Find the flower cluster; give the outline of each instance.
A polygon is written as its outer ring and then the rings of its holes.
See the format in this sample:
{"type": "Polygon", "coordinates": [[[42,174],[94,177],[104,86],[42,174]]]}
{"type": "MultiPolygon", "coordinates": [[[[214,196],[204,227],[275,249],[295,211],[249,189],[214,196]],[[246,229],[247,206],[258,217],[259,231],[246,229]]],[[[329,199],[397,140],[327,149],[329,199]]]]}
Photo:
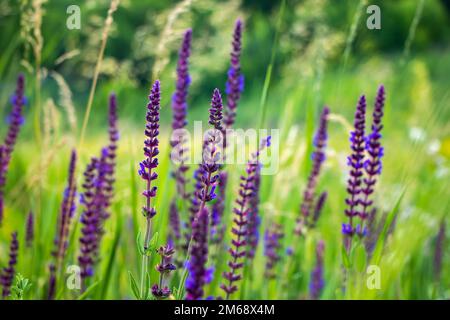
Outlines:
{"type": "Polygon", "coordinates": [[[315,300],[319,299],[321,293],[324,286],[323,272],[324,258],[324,241],[319,241],[316,248],[316,264],[311,274],[310,282],[309,286],[310,294],[310,299],[315,300]]]}
{"type": "Polygon", "coordinates": [[[230,68],[228,72],[228,78],[226,83],[227,105],[224,122],[228,128],[232,126],[235,121],[237,105],[244,85],[244,79],[241,73],[240,59],[242,43],[242,33],[243,25],[242,21],[238,19],[235,24],[235,29],[234,29],[232,45],[231,58],[231,64],[230,68]]]}
{"type": "Polygon", "coordinates": [[[207,270],[206,265],[208,258],[208,217],[209,213],[207,208],[205,207],[200,210],[192,225],[192,238],[193,242],[191,247],[190,258],[188,265],[189,275],[186,284],[186,289],[187,293],[186,300],[198,300],[203,298],[204,294],[204,286],[207,281],[207,270]]]}
{"type": "Polygon", "coordinates": [[[329,107],[324,107],[322,111],[318,130],[314,139],[314,145],[315,149],[312,155],[312,167],[303,196],[303,200],[301,206],[302,217],[298,218],[295,232],[297,235],[301,235],[302,226],[304,225],[308,227],[312,226],[314,222],[314,216],[311,216],[315,206],[317,209],[317,207],[321,198],[316,201],[316,192],[318,180],[325,157],[326,157],[325,152],[326,144],[328,136],[327,134],[328,116],[330,112],[329,107]]]}
{"type": "Polygon", "coordinates": [[[343,234],[350,237],[356,234],[362,237],[367,235],[367,226],[365,222],[368,218],[370,213],[370,209],[373,203],[371,196],[374,192],[374,187],[381,172],[382,165],[381,160],[384,150],[381,144],[381,136],[383,111],[385,99],[385,91],[384,86],[380,86],[376,97],[371,129],[371,133],[365,137],[365,124],[366,100],[364,96],[360,98],[355,115],[354,125],[355,129],[351,134],[350,138],[352,153],[347,160],[350,167],[350,176],[347,189],[349,195],[346,200],[347,208],[344,213],[349,217],[349,223],[344,223],[342,227],[343,234]],[[360,222],[355,228],[353,219],[358,216],[360,218],[360,222]]]}
{"type": "Polygon", "coordinates": [[[159,284],[152,285],[152,293],[155,298],[160,299],[164,299],[170,296],[171,291],[164,283],[164,276],[177,269],[173,263],[172,265],[172,256],[175,251],[173,247],[169,245],[165,246],[161,246],[157,251],[161,258],[161,262],[156,265],[156,270],[160,273],[160,277],[159,284]]]}
{"type": "Polygon", "coordinates": [[[0,146],[0,225],[2,224],[4,211],[4,190],[6,182],[6,178],[12,153],[14,149],[21,126],[24,120],[22,115],[23,111],[23,107],[26,103],[26,97],[24,96],[25,78],[21,73],[18,77],[16,87],[15,93],[11,99],[12,107],[13,105],[12,111],[9,117],[9,125],[6,137],[3,145],[0,146]]]}
{"type": "Polygon", "coordinates": [[[9,296],[11,291],[11,286],[12,286],[15,273],[15,269],[17,262],[17,254],[18,256],[19,245],[16,231],[12,235],[12,239],[10,245],[9,259],[8,266],[4,268],[2,274],[1,272],[0,281],[3,289],[2,292],[2,297],[5,298],[9,296]]]}
{"type": "Polygon", "coordinates": [[[232,209],[235,216],[233,220],[233,225],[232,232],[234,236],[232,240],[232,247],[228,248],[232,259],[228,263],[229,271],[223,273],[226,283],[221,284],[221,287],[224,291],[227,299],[238,290],[238,286],[234,283],[242,279],[242,275],[238,272],[244,265],[242,260],[246,255],[248,228],[248,217],[250,209],[249,204],[256,191],[255,184],[255,177],[259,169],[259,163],[258,159],[263,148],[270,146],[270,135],[268,138],[264,139],[256,152],[252,155],[252,159],[249,160],[246,167],[246,174],[240,177],[241,181],[235,208],[232,209]]]}
{"type": "Polygon", "coordinates": [[[160,99],[160,83],[157,79],[153,85],[149,97],[149,102],[147,106],[147,111],[146,118],[147,122],[145,131],[145,135],[147,138],[144,142],[144,154],[146,158],[140,163],[140,167],[139,174],[143,180],[145,180],[147,184],[146,189],[143,194],[146,199],[146,204],[143,208],[143,214],[147,219],[151,219],[156,214],[156,210],[151,205],[151,198],[155,197],[157,188],[156,185],[152,187],[151,182],[155,180],[158,175],[154,170],[158,165],[158,160],[157,156],[159,153],[158,145],[159,145],[158,137],[159,133],[159,121],[160,99]]]}
{"type": "Polygon", "coordinates": [[[25,239],[26,247],[31,247],[33,242],[34,236],[34,217],[33,212],[30,211],[27,217],[26,226],[26,237],[25,239]]]}
{"type": "Polygon", "coordinates": [[[267,259],[265,269],[265,277],[270,279],[275,278],[276,274],[276,264],[281,260],[280,251],[282,246],[281,241],[284,236],[283,230],[280,224],[275,223],[270,225],[270,226],[266,231],[264,235],[264,254],[267,259]]]}

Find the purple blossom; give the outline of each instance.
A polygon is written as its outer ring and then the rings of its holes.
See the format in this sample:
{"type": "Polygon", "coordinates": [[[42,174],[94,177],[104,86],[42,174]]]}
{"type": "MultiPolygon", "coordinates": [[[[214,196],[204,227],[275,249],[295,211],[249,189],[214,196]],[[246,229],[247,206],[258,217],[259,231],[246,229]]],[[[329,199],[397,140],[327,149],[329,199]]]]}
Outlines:
{"type": "Polygon", "coordinates": [[[57,226],[57,235],[55,239],[55,250],[53,253],[53,255],[57,261],[57,265],[61,264],[65,254],[68,245],[68,241],[71,221],[74,215],[76,207],[75,199],[76,197],[76,184],[75,173],[77,158],[76,150],[72,150],[69,167],[68,174],[68,180],[66,188],[64,192],[63,199],[61,205],[59,218],[57,226]]]}
{"type": "Polygon", "coordinates": [[[75,150],[72,150],[68,173],[68,181],[64,193],[57,224],[57,232],[54,243],[56,247],[52,253],[56,263],[50,265],[50,284],[48,294],[48,299],[53,299],[54,297],[56,282],[56,275],[59,270],[61,270],[66,251],[68,246],[70,227],[71,221],[74,215],[76,207],[75,201],[76,195],[76,184],[75,173],[77,157],[75,150]]]}
{"type": "Polygon", "coordinates": [[[208,209],[205,207],[200,210],[192,225],[192,238],[193,242],[191,247],[190,258],[188,265],[189,275],[186,282],[187,300],[199,300],[203,298],[204,294],[204,290],[203,288],[207,279],[207,270],[206,265],[208,257],[208,209]]]}
{"type": "Polygon", "coordinates": [[[316,202],[314,209],[313,219],[312,220],[311,227],[313,227],[316,225],[319,218],[321,214],[322,210],[327,198],[328,193],[326,192],[322,192],[316,202]]]}
{"type": "Polygon", "coordinates": [[[303,195],[303,201],[301,205],[302,218],[297,219],[296,234],[300,235],[301,225],[311,226],[314,222],[314,217],[310,215],[314,209],[314,204],[316,196],[318,179],[321,171],[322,166],[326,156],[325,151],[327,139],[328,138],[327,134],[328,116],[330,112],[329,107],[324,107],[321,114],[319,127],[314,140],[314,145],[315,149],[312,155],[312,168],[308,180],[306,188],[303,195]]]}
{"type": "Polygon", "coordinates": [[[218,193],[217,200],[213,203],[212,207],[211,222],[211,239],[212,243],[217,244],[221,243],[223,239],[225,231],[225,226],[222,222],[225,208],[225,196],[226,187],[228,176],[225,171],[221,171],[219,174],[218,189],[218,193]]]}
{"type": "Polygon", "coordinates": [[[24,77],[21,73],[18,77],[16,87],[15,93],[11,100],[13,106],[12,111],[9,117],[10,120],[8,129],[4,144],[0,146],[0,227],[3,221],[4,201],[4,190],[6,182],[7,174],[11,157],[21,126],[23,123],[23,107],[26,101],[24,94],[25,81],[24,77]]]}
{"type": "Polygon", "coordinates": [[[347,205],[347,209],[345,209],[345,215],[349,218],[349,222],[342,225],[342,233],[347,236],[352,237],[356,230],[353,224],[353,220],[359,213],[358,209],[359,197],[362,191],[362,186],[365,150],[364,146],[365,138],[365,124],[366,102],[365,96],[364,95],[360,97],[355,114],[354,125],[354,131],[351,132],[350,140],[352,153],[348,158],[348,164],[350,168],[350,175],[347,188],[348,196],[345,201],[347,205]]]}
{"type": "Polygon", "coordinates": [[[170,296],[171,291],[168,287],[164,285],[164,276],[175,270],[176,270],[176,266],[172,262],[172,256],[175,252],[174,248],[171,245],[161,246],[157,251],[161,258],[161,262],[157,264],[155,268],[160,274],[159,284],[152,285],[152,293],[155,298],[160,299],[164,299],[170,296]]]}
{"type": "Polygon", "coordinates": [[[158,144],[159,145],[158,137],[159,133],[159,121],[160,99],[160,83],[157,79],[153,85],[149,98],[149,102],[147,106],[147,111],[146,118],[147,122],[145,131],[145,135],[147,138],[144,143],[144,154],[146,158],[140,163],[139,173],[142,179],[146,181],[147,185],[143,194],[146,200],[146,204],[143,208],[143,215],[149,220],[156,214],[156,210],[151,205],[151,198],[156,196],[157,187],[151,185],[151,182],[155,180],[158,176],[156,172],[152,170],[157,169],[158,163],[157,155],[159,154],[158,144]]]}
{"type": "Polygon", "coordinates": [[[229,128],[234,124],[236,115],[236,111],[239,99],[243,90],[244,83],[244,79],[241,73],[240,58],[241,54],[242,40],[242,33],[243,25],[242,21],[238,19],[235,24],[235,29],[234,29],[232,45],[231,55],[230,68],[228,72],[228,78],[226,83],[227,105],[224,122],[227,128],[229,128]]]}
{"type": "Polygon", "coordinates": [[[188,199],[189,195],[186,190],[186,185],[188,181],[186,173],[189,167],[185,164],[187,160],[185,155],[189,152],[186,145],[187,139],[184,132],[178,129],[184,129],[187,123],[186,117],[187,115],[187,101],[188,89],[191,81],[188,71],[191,41],[192,37],[192,30],[188,29],[185,33],[181,47],[179,51],[179,57],[177,67],[177,73],[176,90],[172,98],[172,108],[173,114],[172,127],[174,131],[172,136],[171,145],[173,149],[172,158],[178,160],[178,164],[173,173],[173,175],[176,181],[178,195],[180,195],[182,199],[188,199]]]}
{"type": "Polygon", "coordinates": [[[27,217],[26,224],[26,237],[25,239],[26,247],[31,247],[33,242],[34,236],[34,217],[33,212],[30,211],[27,217]]]}
{"type": "Polygon", "coordinates": [[[372,130],[370,134],[366,138],[366,149],[368,156],[364,163],[365,177],[363,181],[362,193],[363,199],[359,200],[362,207],[359,213],[359,218],[360,216],[362,225],[369,215],[369,208],[372,206],[373,202],[370,198],[373,193],[377,178],[381,174],[382,164],[381,159],[385,150],[381,145],[381,131],[383,127],[382,122],[385,94],[384,86],[380,86],[378,90],[373,113],[372,130]]]}
{"type": "Polygon", "coordinates": [[[323,262],[324,256],[324,243],[321,239],[317,245],[316,250],[316,264],[314,268],[311,273],[309,288],[310,292],[310,299],[315,300],[319,299],[324,286],[323,270],[324,260],[323,262]]]}
{"type": "Polygon", "coordinates": [[[260,169],[260,165],[258,162],[258,167],[255,174],[254,183],[254,191],[252,196],[249,202],[248,221],[248,225],[247,242],[248,247],[247,252],[247,258],[253,259],[256,251],[259,240],[259,227],[261,222],[261,218],[259,214],[259,205],[260,199],[259,195],[260,191],[261,176],[260,169]]]}
{"type": "Polygon", "coordinates": [[[180,219],[178,209],[174,200],[172,200],[170,204],[169,214],[169,218],[171,234],[174,238],[176,242],[177,241],[181,238],[180,223],[180,219]]]}
{"type": "Polygon", "coordinates": [[[282,225],[275,223],[269,226],[265,233],[264,238],[264,255],[266,256],[265,277],[271,279],[276,278],[276,267],[277,263],[281,260],[280,251],[282,246],[280,241],[284,236],[282,229],[282,225]]]}
{"type": "Polygon", "coordinates": [[[83,187],[84,191],[81,197],[81,204],[85,207],[81,215],[81,222],[83,226],[81,230],[80,245],[80,251],[78,259],[81,269],[80,275],[83,280],[93,275],[93,266],[95,262],[95,257],[94,255],[97,250],[98,244],[98,230],[100,221],[98,196],[100,184],[96,181],[98,178],[98,158],[92,158],[84,173],[84,178],[83,187]]]}
{"type": "Polygon", "coordinates": [[[1,274],[0,279],[1,284],[3,288],[2,292],[2,296],[4,299],[10,295],[11,289],[13,282],[16,270],[15,269],[17,263],[17,259],[19,247],[17,236],[17,231],[12,234],[12,239],[10,245],[9,259],[8,266],[4,268],[1,274]]]}
{"type": "Polygon", "coordinates": [[[270,145],[270,136],[262,141],[261,145],[248,162],[246,168],[246,174],[240,177],[241,181],[235,208],[232,209],[235,216],[233,220],[233,226],[231,231],[234,236],[231,243],[231,247],[228,250],[231,256],[231,259],[228,263],[230,271],[222,273],[227,283],[221,284],[221,288],[225,291],[227,299],[239,289],[235,283],[235,282],[239,281],[242,277],[239,271],[243,266],[245,264],[241,261],[246,255],[248,228],[249,203],[255,192],[255,179],[259,166],[258,158],[262,149],[270,145]]]}

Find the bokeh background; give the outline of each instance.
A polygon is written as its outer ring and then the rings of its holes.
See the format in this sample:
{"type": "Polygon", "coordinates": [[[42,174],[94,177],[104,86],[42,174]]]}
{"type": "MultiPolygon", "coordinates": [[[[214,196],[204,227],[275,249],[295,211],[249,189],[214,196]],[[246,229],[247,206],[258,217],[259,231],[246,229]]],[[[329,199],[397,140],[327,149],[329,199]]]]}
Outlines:
{"type": "MultiPolygon", "coordinates": [[[[386,151],[382,180],[377,190],[377,204],[382,211],[391,211],[401,193],[405,192],[390,244],[390,253],[384,261],[383,291],[377,293],[356,289],[348,297],[369,298],[432,298],[449,296],[450,273],[443,273],[443,289],[433,290],[433,248],[438,229],[449,209],[450,109],[450,0],[359,1],[353,0],[289,0],[285,2],[268,0],[122,1],[113,16],[83,145],[80,151],[80,170],[107,139],[107,99],[110,91],[118,95],[121,138],[115,211],[119,213],[108,226],[106,249],[116,248],[113,268],[104,258],[102,268],[117,277],[110,277],[112,283],[100,297],[117,298],[130,297],[127,270],[138,271],[137,253],[126,249],[135,245],[136,232],[143,223],[139,212],[141,184],[135,170],[140,159],[146,102],[151,82],[158,78],[162,83],[162,140],[167,141],[170,130],[170,100],[174,89],[177,52],[184,29],[193,28],[193,45],[190,69],[192,80],[189,96],[188,121],[205,120],[212,90],[216,87],[224,91],[228,66],[231,35],[236,18],[241,17],[246,24],[243,39],[242,70],[245,77],[245,87],[239,107],[236,126],[242,128],[281,128],[281,166],[278,175],[265,178],[262,200],[263,226],[275,220],[285,225],[284,248],[292,239],[290,227],[298,214],[300,201],[310,164],[311,141],[321,107],[326,104],[332,112],[326,168],[320,188],[328,190],[330,197],[318,231],[306,246],[304,269],[309,271],[314,261],[314,241],[320,238],[328,239],[325,298],[338,298],[340,259],[340,224],[344,219],[345,182],[347,171],[345,158],[349,150],[348,137],[358,96],[365,93],[372,104],[378,85],[385,84],[387,92],[386,119],[383,139],[386,151]],[[367,30],[366,6],[374,3],[381,8],[381,30],[367,30]],[[118,247],[114,247],[115,231],[122,229],[118,247]]],[[[0,114],[3,120],[0,133],[5,135],[10,107],[9,100],[19,71],[26,75],[28,104],[23,128],[8,179],[7,191],[9,223],[0,232],[1,247],[6,248],[10,231],[23,228],[24,217],[29,210],[40,207],[39,228],[41,238],[32,264],[21,261],[22,273],[30,278],[36,273],[35,298],[39,296],[46,278],[46,265],[52,242],[58,207],[64,186],[70,147],[77,146],[97,60],[110,1],[76,1],[81,10],[81,30],[66,29],[67,9],[74,1],[0,0],[0,114]],[[41,134],[44,147],[38,147],[35,118],[38,107],[41,111],[41,134]],[[41,184],[40,194],[34,187],[41,184]]],[[[256,280],[248,290],[247,298],[280,298],[279,291],[256,280]]],[[[163,239],[166,234],[168,198],[161,191],[157,203],[162,214],[155,219],[163,239]]],[[[171,194],[175,189],[169,176],[170,164],[168,160],[161,163],[160,188],[171,194]]],[[[230,186],[230,195],[235,195],[240,167],[236,167],[230,186]]],[[[295,277],[300,292],[307,290],[307,278],[295,277]]],[[[6,250],[0,250],[0,261],[6,261],[6,250]]],[[[254,274],[262,274],[262,263],[257,266],[254,274]]],[[[264,260],[261,247],[257,259],[264,260]]],[[[448,251],[444,263],[449,269],[448,251]]],[[[167,154],[168,146],[162,146],[163,154],[167,154]]]]}

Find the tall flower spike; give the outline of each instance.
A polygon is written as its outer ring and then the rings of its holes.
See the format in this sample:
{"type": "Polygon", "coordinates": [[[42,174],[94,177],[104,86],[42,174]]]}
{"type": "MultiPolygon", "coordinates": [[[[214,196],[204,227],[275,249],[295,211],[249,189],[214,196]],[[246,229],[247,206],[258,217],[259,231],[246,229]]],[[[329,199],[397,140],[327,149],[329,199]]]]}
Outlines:
{"type": "Polygon", "coordinates": [[[282,225],[274,223],[270,225],[266,231],[264,237],[264,253],[267,259],[265,269],[265,277],[271,279],[276,278],[276,267],[277,263],[281,260],[280,252],[281,248],[281,240],[284,236],[282,229],[282,225]]]}
{"type": "Polygon", "coordinates": [[[149,98],[149,102],[147,106],[147,111],[146,118],[147,122],[145,130],[145,136],[147,137],[144,143],[144,154],[146,158],[140,163],[140,167],[139,174],[143,180],[147,183],[146,188],[143,194],[146,200],[146,204],[143,208],[143,214],[147,219],[151,219],[156,214],[156,210],[151,205],[151,198],[156,196],[157,187],[150,184],[158,177],[157,173],[153,170],[157,168],[158,164],[158,160],[157,155],[160,153],[158,148],[159,144],[158,138],[159,132],[159,121],[160,99],[160,83],[157,79],[153,85],[149,98]]]}
{"type": "Polygon", "coordinates": [[[6,182],[6,178],[12,153],[22,124],[24,120],[22,115],[23,111],[23,107],[26,103],[26,98],[24,94],[25,81],[24,77],[21,73],[18,77],[15,93],[11,99],[12,106],[12,111],[10,115],[10,122],[6,137],[3,146],[0,147],[0,226],[3,220],[4,190],[6,182]]]}
{"type": "Polygon", "coordinates": [[[97,250],[98,242],[98,227],[100,219],[97,206],[97,189],[98,184],[96,180],[97,176],[98,162],[98,158],[92,158],[89,164],[88,164],[84,173],[84,178],[83,187],[84,191],[81,196],[81,203],[84,207],[80,221],[83,226],[81,230],[80,243],[80,251],[78,259],[81,269],[80,275],[83,281],[83,288],[84,286],[84,279],[93,275],[93,270],[94,260],[93,253],[97,250]]]}
{"type": "Polygon", "coordinates": [[[12,239],[10,245],[9,259],[8,266],[4,268],[0,278],[3,289],[2,292],[2,296],[4,299],[10,295],[11,289],[13,282],[16,270],[15,269],[17,262],[17,258],[19,247],[16,231],[12,235],[12,239]]]}
{"type": "Polygon", "coordinates": [[[186,145],[187,139],[184,133],[178,129],[183,129],[187,123],[187,100],[188,90],[191,80],[188,71],[190,50],[192,35],[192,29],[187,29],[184,35],[182,45],[179,51],[179,55],[177,67],[177,73],[176,90],[172,98],[172,108],[173,114],[172,127],[174,131],[171,142],[173,149],[172,159],[176,158],[178,164],[173,173],[177,186],[177,191],[182,199],[188,199],[189,195],[186,190],[186,186],[187,182],[186,173],[188,169],[186,165],[186,157],[188,150],[186,145]]]}
{"type": "Polygon", "coordinates": [[[366,138],[366,144],[367,158],[364,163],[364,167],[366,175],[363,181],[362,193],[363,199],[360,200],[362,208],[359,213],[359,216],[361,220],[361,228],[364,228],[366,219],[368,218],[369,210],[373,203],[371,196],[373,194],[375,185],[377,181],[377,177],[380,175],[382,168],[382,164],[381,159],[384,153],[384,149],[381,145],[381,131],[383,127],[382,122],[383,112],[385,97],[385,91],[384,86],[380,86],[378,90],[373,113],[373,118],[371,132],[366,138]]]}
{"type": "Polygon", "coordinates": [[[303,201],[301,205],[301,209],[302,217],[297,220],[296,234],[300,234],[300,226],[303,222],[306,226],[310,226],[313,222],[311,219],[311,214],[314,208],[314,203],[316,196],[318,179],[321,171],[322,165],[325,160],[325,151],[327,139],[327,134],[328,116],[330,112],[329,107],[324,107],[320,117],[320,122],[318,130],[314,139],[314,145],[315,149],[312,155],[312,168],[308,180],[306,188],[303,195],[303,201]]]}
{"type": "Polygon", "coordinates": [[[161,246],[157,251],[161,258],[161,262],[156,265],[156,270],[160,273],[159,284],[152,285],[152,293],[155,298],[160,299],[165,299],[169,297],[172,291],[164,283],[164,277],[176,269],[175,265],[171,263],[172,259],[172,256],[175,252],[174,248],[170,245],[165,246],[161,246]]]}
{"type": "Polygon", "coordinates": [[[192,236],[193,242],[191,247],[190,258],[188,265],[189,275],[186,282],[187,300],[199,300],[203,298],[204,294],[204,290],[203,288],[206,282],[207,272],[206,264],[208,259],[208,208],[202,208],[192,226],[192,236]]]}
{"type": "Polygon", "coordinates": [[[222,221],[225,209],[225,201],[226,192],[227,176],[226,172],[222,171],[219,174],[219,180],[218,184],[219,190],[217,200],[213,203],[212,207],[211,220],[211,243],[218,244],[222,242],[225,231],[225,226],[222,221]]]}
{"type": "Polygon", "coordinates": [[[67,187],[64,192],[63,200],[61,205],[59,218],[58,223],[58,227],[57,236],[55,240],[55,250],[53,254],[57,261],[58,271],[61,264],[65,254],[68,244],[70,225],[72,219],[76,208],[75,200],[76,194],[76,184],[75,173],[77,157],[75,149],[71,154],[70,162],[69,166],[67,187]]]}
{"type": "Polygon", "coordinates": [[[325,203],[327,198],[328,193],[326,192],[322,192],[317,200],[314,208],[314,212],[311,226],[314,227],[315,227],[320,216],[325,203]]]}
{"type": "Polygon", "coordinates": [[[310,282],[309,286],[310,294],[310,299],[315,300],[319,299],[324,285],[323,270],[324,260],[323,262],[324,256],[324,243],[322,240],[317,244],[316,251],[316,264],[311,274],[310,282]]]}
{"type": "MultiPolygon", "coordinates": [[[[365,150],[364,145],[366,104],[365,95],[360,97],[355,114],[354,125],[354,131],[351,132],[350,139],[351,154],[348,158],[348,165],[350,168],[350,175],[347,188],[348,196],[345,201],[347,205],[347,209],[345,209],[345,215],[349,218],[349,222],[342,225],[342,233],[346,236],[352,237],[357,231],[353,223],[354,223],[353,219],[359,214],[358,207],[360,200],[359,198],[362,191],[362,185],[364,161],[364,154],[365,150]]],[[[359,230],[360,232],[364,232],[363,230],[359,230]]]]}
{"type": "Polygon", "coordinates": [[[254,182],[254,191],[252,196],[249,201],[249,205],[250,209],[248,213],[248,222],[247,245],[248,243],[247,255],[250,259],[254,258],[257,247],[259,240],[259,228],[261,221],[259,214],[259,205],[260,199],[259,195],[260,191],[261,175],[259,166],[261,165],[259,164],[256,172],[254,182]]]}
{"type": "Polygon", "coordinates": [[[240,179],[241,181],[235,208],[233,210],[235,217],[233,220],[233,226],[231,231],[234,236],[231,243],[231,247],[228,250],[231,256],[231,259],[228,263],[230,271],[222,273],[226,283],[221,284],[221,287],[224,291],[227,299],[239,289],[235,283],[235,282],[239,281],[242,277],[239,271],[243,266],[242,260],[246,255],[248,228],[249,203],[255,191],[255,176],[259,167],[259,163],[258,158],[263,148],[270,146],[270,135],[268,138],[264,139],[257,151],[252,156],[246,166],[246,173],[240,179]]]}
{"type": "Polygon", "coordinates": [[[230,67],[228,73],[228,78],[226,83],[227,105],[224,122],[227,128],[229,128],[234,124],[235,120],[237,107],[241,94],[243,90],[244,83],[244,79],[241,73],[240,58],[241,54],[242,40],[242,33],[243,25],[242,21],[238,19],[235,24],[235,29],[234,29],[232,45],[230,67]]]}
{"type": "Polygon", "coordinates": [[[115,94],[111,94],[109,100],[109,112],[108,116],[109,128],[108,130],[109,134],[109,143],[105,151],[106,155],[105,172],[105,186],[104,186],[106,206],[105,211],[105,220],[109,215],[107,209],[110,207],[114,193],[115,173],[116,161],[119,136],[118,124],[117,107],[117,99],[115,94]]]}
{"type": "Polygon", "coordinates": [[[27,217],[26,224],[26,237],[25,241],[26,243],[26,247],[31,247],[33,242],[34,236],[34,219],[33,212],[30,211],[27,217]]]}
{"type": "Polygon", "coordinates": [[[54,243],[55,244],[55,248],[52,254],[55,259],[55,264],[50,264],[50,284],[48,294],[49,300],[54,298],[56,283],[56,275],[61,269],[68,244],[70,227],[71,221],[74,215],[76,207],[75,201],[76,193],[76,181],[75,177],[76,161],[77,159],[75,150],[72,150],[68,173],[68,181],[64,193],[57,224],[57,232],[54,243]]]}

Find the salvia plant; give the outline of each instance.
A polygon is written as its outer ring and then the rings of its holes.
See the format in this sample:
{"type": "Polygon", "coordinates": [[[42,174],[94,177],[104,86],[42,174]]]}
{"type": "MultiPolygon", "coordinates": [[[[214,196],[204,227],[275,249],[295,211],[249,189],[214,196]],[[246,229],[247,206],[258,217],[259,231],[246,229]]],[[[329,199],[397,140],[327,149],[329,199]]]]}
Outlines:
{"type": "MultiPolygon", "coordinates": [[[[10,100],[12,108],[7,119],[6,138],[0,145],[0,225],[4,231],[18,230],[23,237],[13,232],[5,247],[8,253],[1,256],[0,282],[3,299],[26,299],[36,293],[47,299],[69,298],[92,299],[108,297],[108,289],[120,283],[121,274],[115,269],[116,261],[125,257],[117,255],[117,247],[129,245],[122,237],[129,236],[134,229],[137,247],[136,267],[130,266],[129,276],[130,292],[139,300],[160,300],[177,299],[196,300],[250,298],[268,297],[319,299],[330,296],[329,287],[343,285],[334,294],[340,298],[360,294],[351,285],[364,282],[361,264],[365,267],[373,258],[377,263],[394,235],[401,198],[391,212],[386,212],[386,203],[377,201],[376,188],[381,179],[384,151],[384,121],[386,90],[382,84],[378,89],[372,111],[364,94],[359,98],[350,131],[350,153],[347,158],[348,176],[341,190],[335,190],[326,181],[328,161],[335,160],[330,125],[340,117],[325,106],[318,110],[315,134],[311,129],[311,151],[305,153],[307,174],[299,180],[298,188],[278,190],[266,185],[276,180],[264,177],[264,151],[271,152],[271,136],[264,138],[246,160],[242,175],[235,175],[225,163],[227,151],[232,147],[226,133],[235,126],[244,85],[244,78],[241,68],[242,42],[244,23],[239,18],[234,23],[228,72],[223,74],[224,96],[218,88],[213,90],[210,104],[198,105],[209,125],[198,146],[202,157],[194,166],[190,160],[194,149],[187,133],[191,78],[191,55],[194,41],[192,28],[185,30],[182,36],[175,72],[175,88],[166,111],[159,79],[152,83],[146,106],[142,105],[143,159],[139,162],[130,157],[131,189],[120,188],[121,176],[118,96],[113,93],[108,96],[108,109],[103,118],[107,126],[107,139],[86,158],[81,145],[67,154],[68,166],[61,174],[64,178],[64,189],[58,189],[60,205],[54,211],[56,218],[52,226],[53,243],[46,244],[42,238],[46,233],[46,218],[53,207],[39,201],[49,187],[39,179],[39,192],[31,192],[33,200],[20,202],[24,219],[17,230],[9,206],[4,206],[16,170],[13,155],[24,120],[25,92],[25,77],[19,74],[14,94],[10,100]],[[73,265],[79,266],[79,288],[69,291],[66,287],[66,269],[73,265]],[[164,112],[171,115],[171,140],[160,134],[164,112]],[[342,250],[342,268],[328,268],[328,260],[336,259],[336,247],[342,250]],[[290,216],[283,213],[291,208],[277,201],[284,196],[293,200],[294,213],[290,216]],[[330,243],[326,230],[334,230],[343,243],[330,243]],[[332,208],[336,196],[345,207],[335,212],[332,208]],[[160,150],[170,153],[170,167],[162,156],[160,150]],[[267,197],[276,199],[274,208],[264,202],[267,197]],[[330,217],[344,218],[341,228],[330,217]],[[339,272],[332,282],[326,275],[339,272]],[[39,258],[46,259],[43,266],[36,265],[39,258]],[[363,258],[357,257],[358,249],[363,250],[363,258]],[[139,281],[132,275],[137,269],[139,281]],[[139,219],[139,206],[143,217],[139,219]]],[[[432,242],[425,244],[433,246],[429,267],[435,286],[433,295],[439,294],[439,285],[445,281],[446,225],[443,218],[432,242]]],[[[39,169],[46,167],[44,159],[39,159],[39,169]]],[[[24,188],[18,178],[17,188],[24,188]]]]}

